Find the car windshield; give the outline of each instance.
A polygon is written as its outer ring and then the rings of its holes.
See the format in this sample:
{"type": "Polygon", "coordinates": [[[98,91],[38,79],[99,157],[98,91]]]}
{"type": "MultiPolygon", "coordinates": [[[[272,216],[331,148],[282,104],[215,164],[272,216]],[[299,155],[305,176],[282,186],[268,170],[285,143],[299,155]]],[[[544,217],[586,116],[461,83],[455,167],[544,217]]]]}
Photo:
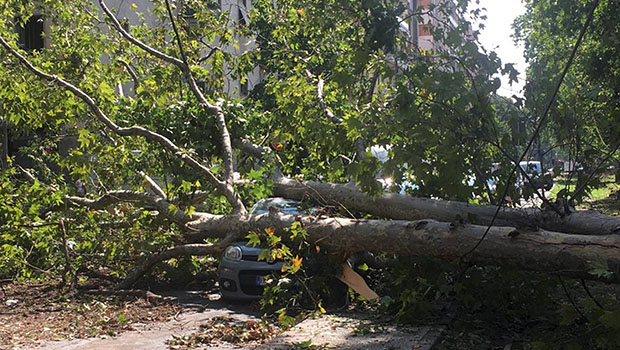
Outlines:
{"type": "Polygon", "coordinates": [[[268,212],[270,207],[274,207],[284,214],[291,215],[298,214],[302,211],[300,208],[300,203],[296,201],[279,198],[269,198],[258,201],[253,207],[250,214],[262,214],[268,212]]]}

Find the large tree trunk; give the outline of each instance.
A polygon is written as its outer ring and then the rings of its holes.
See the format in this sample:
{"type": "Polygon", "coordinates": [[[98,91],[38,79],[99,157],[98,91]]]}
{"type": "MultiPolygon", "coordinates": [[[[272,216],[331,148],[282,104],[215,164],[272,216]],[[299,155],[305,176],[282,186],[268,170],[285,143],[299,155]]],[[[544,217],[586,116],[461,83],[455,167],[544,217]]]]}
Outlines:
{"type": "MultiPolygon", "coordinates": [[[[286,231],[296,220],[301,222],[311,242],[337,252],[349,252],[368,251],[431,257],[449,260],[462,259],[471,263],[505,266],[587,279],[597,279],[620,284],[620,234],[593,235],[591,231],[586,234],[571,234],[542,229],[527,224],[526,219],[535,220],[537,211],[504,209],[495,225],[491,227],[486,235],[491,207],[470,205],[462,203],[424,199],[387,193],[372,199],[350,186],[304,182],[278,181],[277,194],[300,199],[311,192],[325,202],[334,202],[353,210],[390,218],[409,217],[418,220],[371,220],[293,215],[284,215],[273,207],[268,214],[250,215],[241,213],[224,216],[198,212],[189,217],[180,210],[170,213],[167,200],[131,191],[116,191],[94,200],[68,197],[71,202],[99,210],[120,201],[129,201],[161,207],[165,215],[187,228],[186,241],[190,243],[201,242],[206,238],[224,238],[217,244],[179,246],[150,257],[121,284],[121,288],[128,288],[157,262],[184,255],[211,255],[220,253],[229,241],[241,240],[250,232],[263,232],[267,228],[273,228],[286,239],[286,231]],[[599,266],[607,265],[612,276],[607,278],[591,274],[591,265],[595,260],[599,266]],[[486,224],[463,224],[464,220],[452,220],[457,216],[486,224]],[[449,222],[439,222],[423,216],[442,219],[449,222]],[[515,222],[524,226],[509,225],[515,222]]],[[[571,217],[585,220],[588,213],[578,212],[568,217],[558,226],[569,225],[571,217]]],[[[605,219],[600,225],[608,229],[618,218],[599,215],[605,219]]],[[[583,227],[592,231],[592,227],[578,221],[572,228],[583,227]]]]}
{"type": "MultiPolygon", "coordinates": [[[[384,193],[373,199],[363,193],[355,185],[321,183],[310,181],[299,181],[282,177],[275,180],[274,195],[297,200],[312,198],[323,204],[341,206],[349,210],[367,213],[380,217],[405,220],[414,220],[431,218],[440,221],[450,222],[461,219],[474,224],[489,225],[498,207],[491,205],[477,205],[460,202],[421,198],[392,193],[384,193]]],[[[620,234],[620,218],[604,215],[594,211],[573,211],[561,218],[553,210],[502,208],[493,225],[518,227],[541,228],[552,231],[589,235],[620,234]]]]}
{"type": "Polygon", "coordinates": [[[509,227],[492,227],[483,241],[477,249],[468,254],[485,233],[487,227],[478,225],[465,225],[446,223],[429,220],[408,221],[398,220],[361,220],[338,218],[299,217],[272,212],[267,214],[247,216],[224,216],[208,215],[188,225],[194,230],[201,232],[203,236],[219,237],[223,235],[241,237],[252,231],[260,232],[269,227],[285,237],[287,233],[282,229],[290,226],[296,220],[301,221],[304,229],[308,232],[310,241],[334,251],[356,252],[361,251],[387,252],[402,255],[424,256],[450,260],[459,259],[466,255],[466,262],[504,266],[587,279],[603,279],[590,273],[590,262],[597,260],[606,262],[614,275],[605,281],[620,283],[620,276],[616,273],[620,268],[620,235],[575,235],[542,230],[534,231],[524,231],[509,227]]]}

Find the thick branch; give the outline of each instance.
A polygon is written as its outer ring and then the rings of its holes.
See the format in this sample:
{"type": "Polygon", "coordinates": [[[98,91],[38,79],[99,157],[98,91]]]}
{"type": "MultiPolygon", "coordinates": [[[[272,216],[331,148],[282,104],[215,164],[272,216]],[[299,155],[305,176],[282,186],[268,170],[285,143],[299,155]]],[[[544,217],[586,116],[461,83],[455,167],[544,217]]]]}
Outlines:
{"type": "MultiPolygon", "coordinates": [[[[292,199],[300,200],[308,198],[314,199],[323,204],[343,206],[352,211],[357,211],[391,219],[414,220],[429,218],[441,221],[451,222],[458,218],[478,224],[490,224],[497,207],[490,205],[477,205],[459,202],[412,197],[408,195],[389,193],[384,193],[373,199],[364,194],[355,186],[340,184],[329,184],[306,181],[302,182],[286,178],[279,178],[275,180],[274,195],[292,199]]],[[[502,226],[531,227],[539,227],[553,231],[589,235],[620,234],[620,218],[601,214],[593,211],[577,211],[560,218],[554,211],[542,211],[538,209],[526,209],[502,208],[496,219],[496,225],[502,226]]]]}
{"type": "Polygon", "coordinates": [[[152,55],[165,61],[176,65],[182,69],[184,69],[184,63],[180,60],[174,57],[168,55],[150,46],[135,38],[129,33],[125,30],[121,24],[107,6],[103,0],[99,0],[99,4],[104,12],[110,20],[115,29],[127,40],[133,44],[139,47],[152,55]]]}
{"type": "Polygon", "coordinates": [[[167,199],[167,197],[163,190],[161,188],[152,178],[142,171],[139,171],[139,173],[145,180],[148,184],[148,185],[155,194],[160,197],[164,199],[167,199]]]}
{"type": "Polygon", "coordinates": [[[271,150],[267,147],[262,146],[254,144],[248,140],[242,139],[233,139],[232,141],[234,146],[244,152],[257,158],[263,158],[270,154],[271,150]]]}
{"type": "MultiPolygon", "coordinates": [[[[323,96],[324,80],[319,78],[317,86],[317,99],[324,113],[330,122],[338,124],[344,121],[340,118],[336,117],[324,101],[323,96]]],[[[309,70],[306,70],[306,76],[310,79],[312,79],[312,76],[309,70]]]]}
{"type": "Polygon", "coordinates": [[[213,255],[221,253],[226,246],[218,244],[206,245],[208,244],[189,244],[175,247],[149,257],[145,262],[131,273],[120,283],[115,288],[121,290],[130,288],[135,282],[147,272],[157,263],[163,261],[182,256],[194,256],[213,255]]]}
{"type": "Polygon", "coordinates": [[[165,54],[135,38],[123,28],[120,23],[107,7],[104,0],[99,0],[100,5],[106,14],[111,20],[114,27],[125,39],[149,53],[161,59],[178,66],[183,73],[187,81],[190,88],[202,106],[216,115],[216,121],[220,130],[221,142],[223,152],[222,156],[224,164],[224,181],[218,181],[218,188],[226,197],[228,201],[236,212],[245,213],[246,211],[245,207],[240,199],[236,194],[233,187],[233,153],[230,135],[227,126],[223,110],[219,104],[213,104],[208,101],[198,86],[188,63],[169,2],[166,1],[166,6],[180,52],[183,59],[181,60],[165,54]]]}
{"type": "Polygon", "coordinates": [[[163,215],[175,222],[183,225],[192,220],[188,215],[181,210],[171,207],[171,203],[165,199],[157,197],[144,193],[134,191],[122,190],[117,191],[111,191],[96,199],[91,199],[79,197],[65,197],[65,199],[74,204],[96,210],[101,210],[120,202],[126,202],[135,203],[146,206],[151,206],[155,208],[163,215]]]}
{"type": "Polygon", "coordinates": [[[221,141],[223,152],[224,169],[225,181],[227,189],[230,193],[229,201],[236,211],[245,211],[243,204],[239,199],[234,196],[234,191],[232,186],[234,169],[233,154],[230,135],[226,123],[225,117],[221,106],[221,102],[215,105],[211,104],[206,98],[198,86],[192,73],[191,68],[188,62],[174,17],[171,8],[169,1],[165,0],[166,7],[173,30],[174,31],[177,43],[182,59],[183,65],[182,70],[185,74],[187,80],[191,89],[201,105],[215,113],[216,118],[220,131],[221,141]]]}

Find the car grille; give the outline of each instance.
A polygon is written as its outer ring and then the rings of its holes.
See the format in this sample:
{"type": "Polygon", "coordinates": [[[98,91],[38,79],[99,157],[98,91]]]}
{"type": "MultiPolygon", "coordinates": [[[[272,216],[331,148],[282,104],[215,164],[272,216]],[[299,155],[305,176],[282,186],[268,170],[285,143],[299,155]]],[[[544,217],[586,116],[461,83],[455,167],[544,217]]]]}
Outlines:
{"type": "Polygon", "coordinates": [[[263,277],[270,274],[272,271],[264,270],[260,271],[252,270],[243,270],[239,272],[239,281],[240,287],[242,292],[249,295],[262,295],[264,287],[257,284],[259,276],[263,277]]]}
{"type": "Polygon", "coordinates": [[[242,260],[247,261],[258,261],[258,255],[248,255],[244,254],[242,257],[242,260]]]}

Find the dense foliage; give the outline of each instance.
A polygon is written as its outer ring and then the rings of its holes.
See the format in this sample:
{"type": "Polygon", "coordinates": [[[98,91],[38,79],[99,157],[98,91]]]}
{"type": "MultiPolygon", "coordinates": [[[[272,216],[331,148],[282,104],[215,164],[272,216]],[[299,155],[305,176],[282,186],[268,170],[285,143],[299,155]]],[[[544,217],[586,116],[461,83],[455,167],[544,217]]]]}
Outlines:
{"type": "MultiPolygon", "coordinates": [[[[221,108],[233,141],[245,140],[264,147],[266,156],[260,159],[235,148],[235,170],[244,182],[233,187],[247,207],[272,193],[272,174],[330,182],[356,182],[366,194],[377,195],[383,190],[474,203],[497,203],[502,198],[488,185],[492,183],[516,200],[533,194],[516,188],[510,172],[546,102],[591,4],[580,1],[528,1],[528,12],[517,21],[518,37],[525,42],[530,63],[524,108],[495,94],[500,84],[497,73],[517,77],[512,65],[502,63],[495,53],[481,49],[471,23],[464,18],[479,19],[480,10],[468,10],[468,0],[445,1],[410,14],[399,0],[256,0],[244,21],[230,19],[242,12],[234,7],[217,10],[214,2],[194,0],[172,2],[174,16],[168,16],[168,0],[129,5],[133,20],[124,23],[131,35],[166,54],[182,58],[190,68],[185,72],[125,40],[95,3],[84,0],[7,0],[0,5],[0,36],[12,44],[19,40],[15,28],[26,26],[36,13],[46,20],[45,50],[17,50],[42,71],[58,76],[93,97],[94,103],[121,128],[138,124],[171,140],[180,149],[175,152],[140,137],[122,137],[111,132],[76,95],[34,75],[3,47],[0,73],[0,111],[10,128],[10,139],[24,142],[0,177],[0,277],[29,278],[92,272],[121,276],[151,255],[184,242],[188,231],[159,208],[132,202],[90,211],[64,199],[66,194],[94,198],[113,190],[153,191],[142,172],[156,180],[170,203],[169,212],[227,214],[233,205],[217,188],[183,160],[190,156],[201,160],[215,176],[226,176],[225,146],[221,140],[222,127],[190,87],[189,75],[197,80],[208,103],[221,108]],[[425,12],[432,20],[433,51],[420,50],[403,27],[407,20],[425,21],[425,12]],[[247,95],[240,89],[257,72],[262,78],[247,95]],[[370,150],[384,150],[388,156],[380,161],[370,150]]],[[[593,25],[554,107],[547,126],[539,136],[538,145],[562,144],[559,150],[584,166],[580,184],[593,181],[588,172],[598,170],[599,161],[618,148],[618,61],[613,59],[618,45],[617,1],[602,0],[596,10],[593,25]]],[[[486,298],[489,310],[520,314],[534,310],[527,301],[559,286],[542,280],[530,285],[525,277],[499,270],[439,264],[422,259],[401,258],[392,269],[367,272],[394,289],[385,289],[380,307],[395,314],[399,321],[410,322],[438,300],[457,300],[463,307],[484,308],[474,290],[494,279],[503,285],[501,298],[486,298]],[[523,294],[506,291],[516,286],[523,294]]],[[[342,256],[305,241],[303,228],[291,226],[288,246],[270,232],[248,232],[247,239],[270,247],[264,252],[287,261],[287,273],[301,283],[297,289],[268,288],[263,305],[278,311],[283,321],[290,321],[280,302],[323,309],[325,278],[338,268],[317,273],[303,259],[337,266],[342,256]]],[[[617,345],[618,311],[606,311],[589,304],[588,315],[596,324],[585,330],[601,338],[568,345],[617,345]]],[[[178,270],[197,272],[206,260],[179,257],[153,274],[170,280],[178,270]]],[[[579,318],[563,307],[566,325],[579,318]]],[[[363,217],[339,207],[346,216],[363,217]]]]}
{"type": "Polygon", "coordinates": [[[525,88],[526,107],[534,114],[540,114],[549,99],[560,73],[565,66],[571,50],[582,28],[591,9],[596,6],[592,22],[586,32],[585,37],[550,113],[547,132],[548,146],[554,148],[562,158],[581,164],[585,171],[576,175],[579,187],[587,182],[596,185],[587,175],[592,172],[600,173],[613,162],[600,163],[607,158],[615,159],[617,168],[620,127],[620,107],[618,103],[619,64],[617,53],[620,28],[615,15],[620,9],[618,1],[527,1],[525,14],[515,21],[516,39],[523,42],[528,63],[528,82],[525,88]]]}

